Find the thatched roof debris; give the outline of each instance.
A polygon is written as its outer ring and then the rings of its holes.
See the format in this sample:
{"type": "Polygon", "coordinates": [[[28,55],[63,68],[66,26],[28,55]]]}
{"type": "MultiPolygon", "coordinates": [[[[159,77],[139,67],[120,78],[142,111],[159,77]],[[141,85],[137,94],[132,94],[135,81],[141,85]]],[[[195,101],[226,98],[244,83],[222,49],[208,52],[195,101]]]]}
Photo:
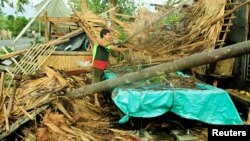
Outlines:
{"type": "MultiPolygon", "coordinates": [[[[123,140],[141,140],[131,132],[118,130],[116,123],[118,115],[107,116],[113,110],[107,106],[102,109],[96,107],[91,104],[92,100],[89,96],[83,99],[71,100],[63,96],[64,94],[77,88],[87,85],[91,78],[91,74],[84,74],[84,76],[74,76],[58,70],[47,67],[43,67],[43,72],[39,71],[40,75],[31,76],[27,73],[29,77],[24,77],[24,72],[18,70],[18,73],[14,73],[15,85],[12,89],[5,89],[3,86],[4,80],[1,74],[0,117],[0,140],[5,138],[30,120],[34,120],[37,114],[42,119],[35,126],[31,126],[23,129],[24,138],[35,140],[108,140],[114,139],[123,140]]],[[[226,0],[217,1],[217,0],[208,1],[200,0],[190,7],[181,6],[175,9],[171,8],[165,9],[164,12],[152,13],[144,9],[140,9],[137,15],[133,16],[134,21],[122,21],[115,16],[123,16],[125,15],[114,14],[108,21],[100,15],[95,15],[89,10],[80,12],[75,10],[72,20],[81,26],[77,29],[44,45],[38,46],[46,46],[44,50],[49,49],[55,51],[51,43],[56,44],[69,40],[73,36],[81,32],[85,32],[93,43],[97,40],[99,32],[102,28],[107,26],[107,23],[113,22],[109,28],[113,33],[114,38],[120,38],[121,32],[130,38],[121,44],[121,46],[133,48],[135,51],[130,51],[122,62],[114,59],[111,63],[111,68],[118,70],[123,67],[128,67],[129,65],[140,66],[147,66],[159,64],[163,62],[171,61],[181,57],[188,56],[195,53],[213,49],[218,41],[222,28],[224,18],[233,17],[232,14],[236,12],[240,7],[245,5],[250,2],[241,3],[234,3],[235,7],[225,10],[227,2],[226,0]],[[116,25],[120,25],[124,30],[118,29],[116,25]]],[[[192,85],[187,86],[188,88],[193,87],[194,79],[184,80],[178,80],[173,77],[173,84],[176,86],[182,86],[187,83],[192,85]]],[[[31,62],[28,57],[29,54],[23,57],[27,64],[31,62]]],[[[36,69],[32,69],[32,73],[39,69],[42,63],[41,61],[36,69]]],[[[33,47],[27,53],[32,53],[33,47]]],[[[50,19],[55,21],[60,19],[50,19]]]]}

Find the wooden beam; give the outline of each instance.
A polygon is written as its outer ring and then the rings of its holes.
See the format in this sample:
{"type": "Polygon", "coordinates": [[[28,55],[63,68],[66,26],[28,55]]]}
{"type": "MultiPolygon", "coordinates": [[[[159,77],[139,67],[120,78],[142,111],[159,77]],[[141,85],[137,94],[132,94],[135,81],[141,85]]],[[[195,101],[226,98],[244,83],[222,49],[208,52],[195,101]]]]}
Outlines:
{"type": "Polygon", "coordinates": [[[87,2],[86,0],[81,0],[80,2],[81,4],[82,12],[85,13],[88,11],[87,2]]]}
{"type": "MultiPolygon", "coordinates": [[[[2,100],[4,96],[3,97],[4,91],[4,75],[5,75],[3,71],[1,72],[0,85],[0,106],[1,104],[2,100]]],[[[2,107],[0,107],[0,108],[1,108],[2,107]]]]}
{"type": "Polygon", "coordinates": [[[10,96],[10,100],[8,101],[8,105],[6,113],[7,118],[9,118],[10,114],[11,116],[11,112],[13,105],[13,101],[14,103],[17,88],[19,84],[20,83],[16,80],[14,80],[14,85],[12,89],[12,92],[10,96]]]}
{"type": "Polygon", "coordinates": [[[48,43],[49,39],[49,34],[48,31],[49,33],[48,28],[48,22],[47,11],[45,11],[44,15],[45,29],[45,43],[48,43]]]}
{"type": "MultiPolygon", "coordinates": [[[[63,22],[77,22],[80,20],[78,18],[74,17],[47,17],[48,22],[54,22],[52,23],[63,22]]],[[[44,21],[44,16],[40,17],[39,17],[35,20],[40,21],[44,21]]]]}
{"type": "Polygon", "coordinates": [[[57,45],[68,42],[71,40],[69,39],[64,39],[60,40],[56,39],[57,40],[52,40],[47,44],[48,46],[57,45]]]}
{"type": "Polygon", "coordinates": [[[23,49],[25,50],[21,50],[9,53],[9,54],[0,55],[0,59],[7,59],[17,55],[23,54],[27,52],[29,50],[27,49],[23,49]]]}
{"type": "Polygon", "coordinates": [[[56,51],[51,54],[53,55],[62,55],[77,56],[90,56],[93,54],[90,52],[83,52],[69,51],[56,51]]]}
{"type": "Polygon", "coordinates": [[[83,29],[81,27],[80,29],[73,31],[57,39],[61,40],[70,38],[81,33],[83,33],[83,29]]]}

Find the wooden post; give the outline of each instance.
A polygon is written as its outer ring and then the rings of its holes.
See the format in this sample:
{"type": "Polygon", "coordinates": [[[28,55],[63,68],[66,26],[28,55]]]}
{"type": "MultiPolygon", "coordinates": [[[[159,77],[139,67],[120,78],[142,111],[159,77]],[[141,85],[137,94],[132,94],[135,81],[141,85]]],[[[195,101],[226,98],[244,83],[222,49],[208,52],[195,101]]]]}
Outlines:
{"type": "Polygon", "coordinates": [[[245,37],[246,42],[247,41],[249,37],[248,38],[249,32],[249,5],[248,3],[245,7],[245,32],[246,30],[245,37]]]}
{"type": "Polygon", "coordinates": [[[1,109],[1,104],[3,97],[4,83],[4,73],[2,70],[1,74],[0,85],[0,107],[1,109]]]}
{"type": "Polygon", "coordinates": [[[44,13],[45,30],[45,43],[48,43],[49,39],[48,30],[48,15],[46,14],[48,14],[46,10],[44,13]]]}
{"type": "Polygon", "coordinates": [[[14,84],[12,92],[10,96],[10,98],[7,109],[6,114],[7,118],[9,118],[9,116],[10,116],[13,105],[14,99],[15,101],[16,90],[18,86],[18,83],[20,83],[16,80],[14,80],[14,84]]]}
{"type": "Polygon", "coordinates": [[[85,13],[88,11],[87,3],[86,0],[82,0],[80,1],[81,3],[82,12],[85,13]]]}
{"type": "Polygon", "coordinates": [[[214,77],[213,86],[216,87],[218,86],[218,78],[214,77]]]}
{"type": "Polygon", "coordinates": [[[48,39],[51,40],[51,36],[52,32],[53,23],[49,21],[49,25],[48,29],[49,31],[48,35],[48,39]]]}

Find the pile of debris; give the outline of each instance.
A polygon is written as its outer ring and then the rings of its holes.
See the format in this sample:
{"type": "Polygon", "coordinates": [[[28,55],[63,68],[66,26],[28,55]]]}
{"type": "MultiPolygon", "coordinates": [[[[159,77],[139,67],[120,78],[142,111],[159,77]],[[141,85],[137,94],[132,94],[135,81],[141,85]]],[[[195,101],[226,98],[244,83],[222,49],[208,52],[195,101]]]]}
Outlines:
{"type": "MultiPolygon", "coordinates": [[[[128,140],[135,141],[141,139],[130,132],[119,130],[120,126],[116,124],[119,117],[119,111],[112,115],[110,111],[116,111],[108,105],[100,109],[92,105],[93,101],[91,96],[72,100],[68,95],[72,95],[72,91],[88,85],[91,78],[91,73],[84,73],[79,76],[71,75],[64,71],[60,71],[46,66],[40,71],[34,75],[41,67],[46,60],[55,50],[55,45],[61,44],[69,41],[71,37],[81,32],[85,32],[92,43],[98,39],[97,35],[106,24],[107,20],[100,15],[96,15],[88,10],[84,12],[74,11],[73,19],[80,25],[80,28],[49,42],[44,45],[35,45],[27,51],[20,61],[16,63],[15,69],[12,72],[7,69],[11,76],[8,89],[4,87],[4,74],[1,75],[0,104],[0,140],[5,138],[19,128],[23,128],[21,138],[33,140],[114,140],[128,140]],[[33,125],[29,125],[24,128],[21,126],[31,120],[39,120],[33,125]]],[[[197,2],[192,6],[181,5],[177,7],[169,8],[157,13],[152,13],[143,8],[139,10],[133,21],[125,22],[120,20],[115,16],[125,16],[114,12],[114,7],[105,13],[110,13],[110,20],[115,23],[110,28],[113,34],[114,38],[119,38],[121,32],[114,25],[120,25],[128,37],[121,44],[121,46],[131,48],[127,58],[121,62],[113,61],[111,68],[116,71],[123,66],[127,67],[132,65],[135,71],[138,66],[145,67],[160,64],[164,62],[176,60],[176,59],[196,53],[214,49],[217,45],[222,46],[225,39],[220,39],[227,31],[221,31],[227,29],[231,24],[225,25],[222,19],[226,18],[233,19],[233,15],[241,6],[246,5],[249,1],[242,3],[236,3],[228,5],[226,0],[216,1],[218,0],[202,1],[197,2]],[[166,23],[171,16],[178,19],[170,23],[166,23]],[[223,30],[223,25],[227,28],[223,30]]],[[[193,78],[189,79],[180,79],[174,76],[169,75],[168,77],[161,78],[164,82],[165,78],[177,87],[192,88],[197,80],[193,78]]],[[[14,56],[23,52],[8,54],[8,58],[14,56]]],[[[202,138],[207,137],[203,133],[202,138]]],[[[199,133],[203,132],[204,130],[199,131],[199,133]]]]}
{"type": "Polygon", "coordinates": [[[11,133],[19,128],[24,128],[22,133],[25,139],[38,140],[56,140],[60,139],[65,140],[109,140],[117,138],[126,140],[130,138],[134,140],[138,140],[135,135],[116,129],[111,129],[115,126],[114,115],[113,119],[98,108],[91,104],[92,103],[92,99],[88,97],[81,99],[71,100],[64,96],[64,93],[83,86],[87,83],[88,76],[82,77],[70,75],[70,76],[63,72],[58,71],[48,67],[44,67],[42,74],[35,76],[22,76],[16,80],[12,89],[9,93],[6,90],[1,97],[1,113],[0,117],[1,127],[1,133],[0,138],[1,140],[11,133]],[[30,120],[36,120],[37,115],[41,121],[36,122],[32,125],[25,127],[20,127],[30,120]],[[103,132],[105,136],[100,135],[103,132]]]}

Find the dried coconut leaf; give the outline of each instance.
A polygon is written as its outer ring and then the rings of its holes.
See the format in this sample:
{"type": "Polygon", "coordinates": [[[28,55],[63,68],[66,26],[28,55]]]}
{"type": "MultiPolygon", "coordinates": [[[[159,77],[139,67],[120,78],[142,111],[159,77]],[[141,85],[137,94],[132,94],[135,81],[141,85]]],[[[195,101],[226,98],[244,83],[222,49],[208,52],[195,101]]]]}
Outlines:
{"type": "Polygon", "coordinates": [[[39,141],[46,141],[48,137],[49,133],[48,129],[46,128],[39,128],[37,132],[37,135],[36,140],[39,141]]]}
{"type": "Polygon", "coordinates": [[[100,110],[101,109],[97,107],[90,103],[85,101],[86,100],[82,100],[78,99],[80,100],[72,100],[72,102],[71,102],[73,106],[75,114],[76,113],[88,113],[94,115],[99,116],[101,112],[100,110]]]}
{"type": "Polygon", "coordinates": [[[55,102],[56,106],[67,118],[72,119],[71,115],[70,115],[61,103],[57,102],[56,103],[55,102]]]}
{"type": "Polygon", "coordinates": [[[72,127],[74,131],[75,130],[78,134],[78,136],[79,134],[81,138],[84,137],[89,140],[94,141],[99,141],[94,137],[90,135],[95,135],[92,133],[84,132],[84,131],[78,128],[74,127],[72,127]]]}
{"type": "Polygon", "coordinates": [[[46,66],[44,68],[43,66],[43,71],[45,71],[45,72],[49,78],[55,78],[59,83],[60,87],[62,87],[62,88],[66,86],[68,86],[68,85],[67,81],[63,78],[61,74],[46,66]]]}

